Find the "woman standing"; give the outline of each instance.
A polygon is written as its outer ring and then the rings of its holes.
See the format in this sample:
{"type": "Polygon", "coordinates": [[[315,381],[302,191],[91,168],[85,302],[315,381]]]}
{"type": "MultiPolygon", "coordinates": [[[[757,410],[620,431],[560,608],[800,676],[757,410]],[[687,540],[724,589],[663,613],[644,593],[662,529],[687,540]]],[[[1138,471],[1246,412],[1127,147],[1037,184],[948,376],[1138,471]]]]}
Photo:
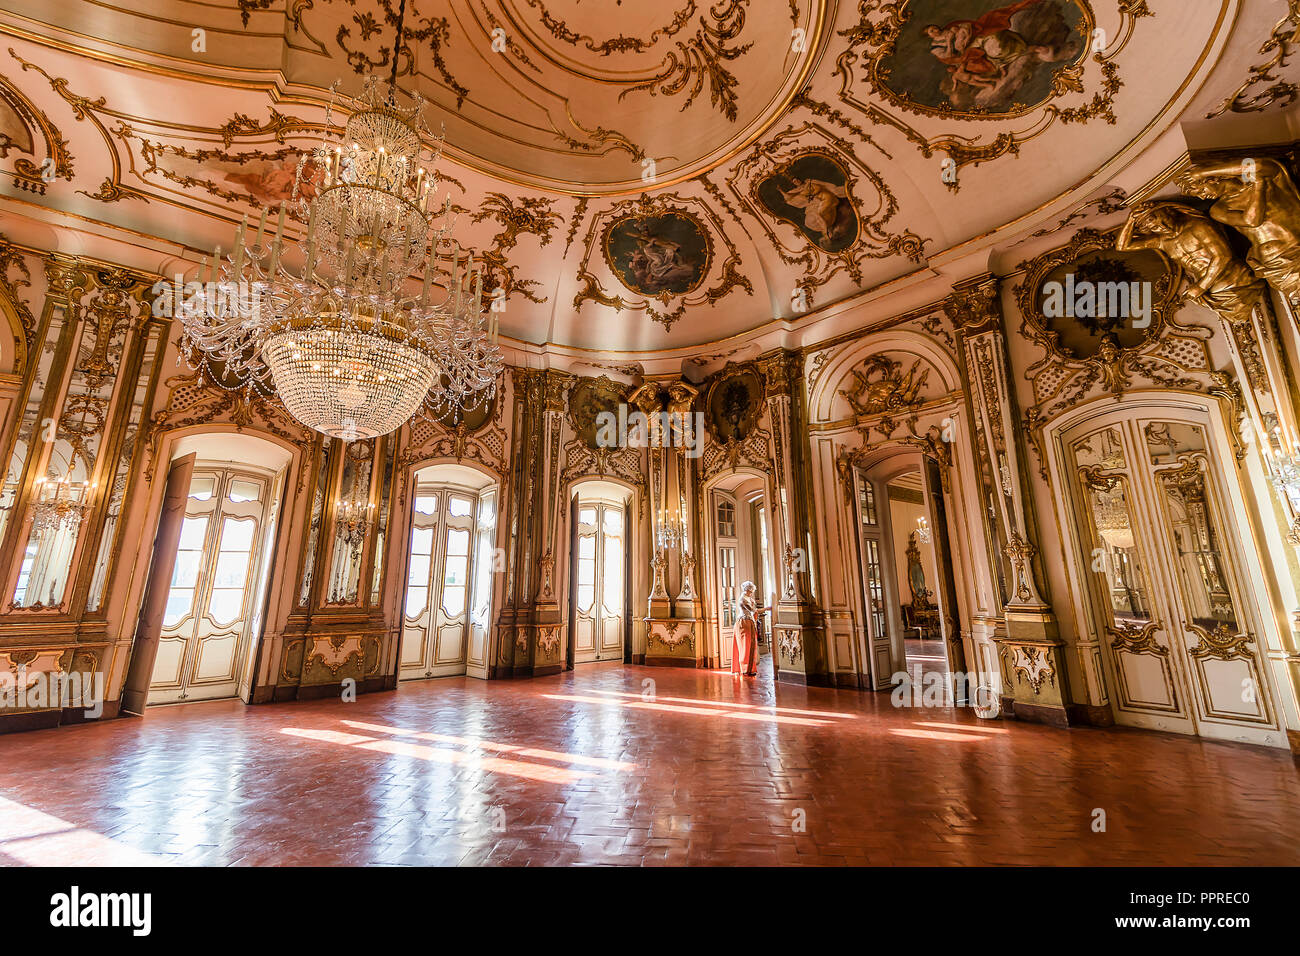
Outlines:
{"type": "Polygon", "coordinates": [[[742,584],[739,606],[739,614],[733,637],[732,673],[736,675],[755,676],[757,672],[758,660],[755,585],[747,581],[742,584]]]}

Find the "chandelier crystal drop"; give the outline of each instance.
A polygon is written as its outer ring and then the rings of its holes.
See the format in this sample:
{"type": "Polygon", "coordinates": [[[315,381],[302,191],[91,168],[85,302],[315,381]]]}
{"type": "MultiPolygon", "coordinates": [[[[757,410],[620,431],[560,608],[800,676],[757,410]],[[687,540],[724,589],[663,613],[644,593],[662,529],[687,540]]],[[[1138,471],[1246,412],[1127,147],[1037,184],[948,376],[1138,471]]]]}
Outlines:
{"type": "Polygon", "coordinates": [[[65,528],[74,536],[89,508],[89,493],[93,486],[88,483],[71,483],[65,478],[37,479],[35,500],[31,509],[32,531],[34,535],[47,531],[53,533],[65,528]]]}
{"type": "Polygon", "coordinates": [[[333,127],[334,96],[326,113],[324,141],[299,161],[291,201],[280,205],[273,236],[267,232],[266,209],[252,241],[245,216],[228,256],[218,246],[196,292],[183,297],[178,309],[183,328],[182,353],[192,366],[206,361],[223,387],[278,394],[289,413],[310,429],[349,441],[391,433],[418,412],[436,419],[460,413],[493,397],[503,368],[495,311],[483,307],[481,263],[475,265],[452,236],[454,219],[449,195],[441,206],[433,200],[443,141],[425,126],[423,97],[398,91],[394,73],[388,82],[369,76],[360,95],[338,104],[349,116],[340,130],[333,127]],[[286,229],[286,218],[306,227],[300,241],[286,229]]]}

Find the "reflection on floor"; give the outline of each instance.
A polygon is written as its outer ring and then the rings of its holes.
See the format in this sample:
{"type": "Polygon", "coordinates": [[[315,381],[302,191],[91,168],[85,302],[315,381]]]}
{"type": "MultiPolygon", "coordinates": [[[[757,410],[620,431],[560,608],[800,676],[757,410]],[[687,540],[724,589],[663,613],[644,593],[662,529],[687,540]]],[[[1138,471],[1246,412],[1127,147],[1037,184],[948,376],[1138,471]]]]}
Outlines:
{"type": "Polygon", "coordinates": [[[152,710],[145,718],[0,737],[0,862],[26,864],[173,862],[181,864],[560,864],[568,863],[821,864],[1300,864],[1294,824],[1300,817],[1300,774],[1288,753],[1131,730],[1060,730],[1013,722],[977,720],[969,711],[894,709],[889,695],[772,684],[769,656],[758,678],[745,680],[718,671],[591,665],[552,678],[487,683],[461,678],[416,682],[348,704],[328,701],[247,707],[226,701],[152,710]],[[1092,832],[1093,809],[1106,809],[1106,833],[1092,832]]]}

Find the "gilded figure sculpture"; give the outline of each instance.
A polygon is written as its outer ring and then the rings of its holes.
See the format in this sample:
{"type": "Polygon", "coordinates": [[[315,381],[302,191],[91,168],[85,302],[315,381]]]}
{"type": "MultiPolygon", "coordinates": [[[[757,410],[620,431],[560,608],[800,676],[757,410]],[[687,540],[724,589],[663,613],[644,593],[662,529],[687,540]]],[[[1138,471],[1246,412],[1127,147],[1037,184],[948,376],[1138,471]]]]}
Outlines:
{"type": "Polygon", "coordinates": [[[1273,159],[1259,158],[1240,161],[1196,166],[1180,175],[1176,181],[1181,190],[1199,198],[1214,200],[1209,213],[1216,220],[1235,229],[1250,240],[1251,248],[1246,259],[1256,275],[1287,297],[1300,295],[1300,193],[1285,167],[1273,159]]]}
{"type": "Polygon", "coordinates": [[[1175,262],[1188,274],[1192,284],[1185,294],[1188,299],[1200,302],[1216,312],[1231,325],[1250,323],[1252,311],[1263,295],[1264,285],[1232,249],[1224,229],[1205,213],[1184,203],[1165,200],[1155,200],[1137,204],[1116,240],[1115,248],[1120,250],[1143,249],[1158,250],[1175,262]]]}

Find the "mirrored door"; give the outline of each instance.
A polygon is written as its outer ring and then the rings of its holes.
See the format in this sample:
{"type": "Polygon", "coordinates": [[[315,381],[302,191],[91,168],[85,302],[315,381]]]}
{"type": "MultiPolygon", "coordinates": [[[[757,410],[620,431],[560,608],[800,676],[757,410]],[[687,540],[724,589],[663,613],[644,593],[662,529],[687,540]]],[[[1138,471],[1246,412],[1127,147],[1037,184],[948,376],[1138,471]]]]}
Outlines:
{"type": "Polygon", "coordinates": [[[1250,575],[1243,558],[1209,432],[1206,422],[1133,416],[1102,428],[1079,429],[1067,436],[1068,453],[1075,478],[1091,612],[1118,723],[1254,743],[1276,743],[1280,736],[1261,650],[1261,623],[1254,601],[1248,600],[1250,575]]]}

